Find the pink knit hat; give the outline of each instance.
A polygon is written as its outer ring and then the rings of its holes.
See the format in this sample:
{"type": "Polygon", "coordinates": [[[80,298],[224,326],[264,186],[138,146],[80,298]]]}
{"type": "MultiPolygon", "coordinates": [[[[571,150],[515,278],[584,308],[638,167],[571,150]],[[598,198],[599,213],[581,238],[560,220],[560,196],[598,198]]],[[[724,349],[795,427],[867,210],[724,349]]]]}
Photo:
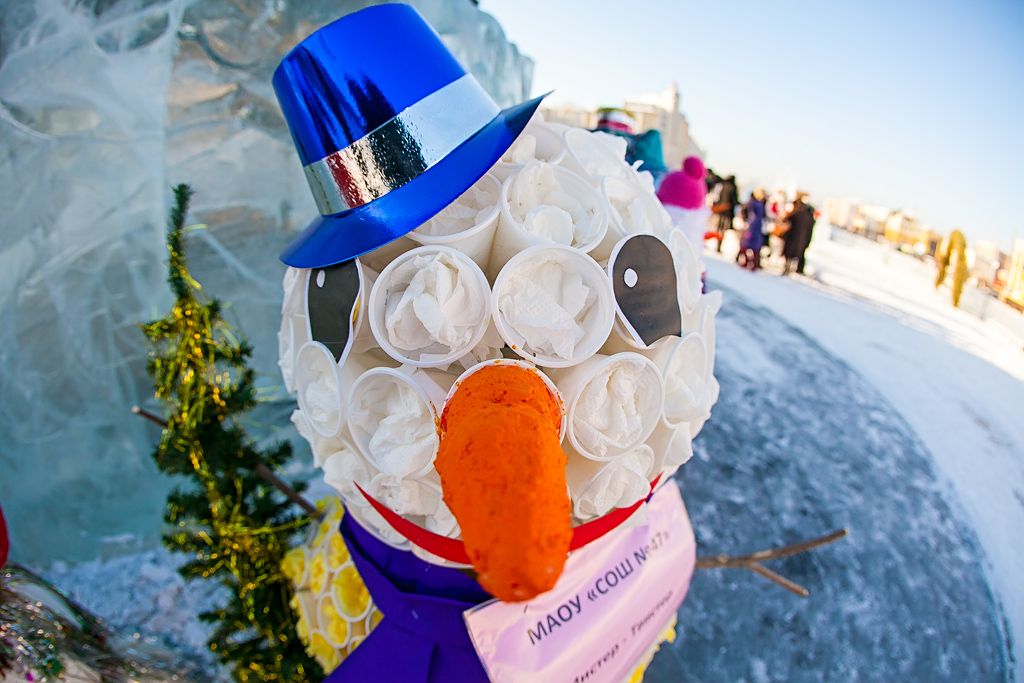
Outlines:
{"type": "Polygon", "coordinates": [[[704,180],[706,172],[702,159],[691,155],[684,160],[681,171],[675,171],[666,175],[657,192],[658,198],[666,205],[672,205],[687,209],[697,209],[703,207],[705,202],[706,188],[704,180]]]}

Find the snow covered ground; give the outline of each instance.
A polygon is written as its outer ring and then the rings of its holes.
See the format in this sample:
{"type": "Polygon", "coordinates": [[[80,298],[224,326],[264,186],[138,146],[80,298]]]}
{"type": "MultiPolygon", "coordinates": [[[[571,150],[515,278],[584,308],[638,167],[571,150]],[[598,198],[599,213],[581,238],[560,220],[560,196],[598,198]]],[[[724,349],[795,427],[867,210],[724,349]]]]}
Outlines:
{"type": "MultiPolygon", "coordinates": [[[[709,287],[726,293],[718,325],[717,375],[722,383],[722,397],[695,444],[695,457],[678,475],[697,535],[699,554],[740,554],[848,528],[851,535],[833,545],[772,563],[769,567],[807,587],[812,595],[805,601],[742,569],[698,571],[679,613],[679,638],[657,655],[646,679],[651,683],[686,680],[701,681],[940,680],[1001,681],[1013,679],[1013,635],[1024,633],[1024,586],[1017,578],[1024,560],[1024,450],[1024,351],[1013,333],[951,307],[948,291],[931,288],[931,268],[909,257],[842,235],[833,242],[821,228],[808,256],[808,277],[781,277],[771,268],[755,275],[737,268],[730,258],[707,253],[709,287]]],[[[202,630],[193,617],[209,598],[199,584],[185,585],[166,567],[172,560],[159,551],[53,570],[47,575],[115,626],[137,632],[183,651],[201,652],[202,630]]]]}

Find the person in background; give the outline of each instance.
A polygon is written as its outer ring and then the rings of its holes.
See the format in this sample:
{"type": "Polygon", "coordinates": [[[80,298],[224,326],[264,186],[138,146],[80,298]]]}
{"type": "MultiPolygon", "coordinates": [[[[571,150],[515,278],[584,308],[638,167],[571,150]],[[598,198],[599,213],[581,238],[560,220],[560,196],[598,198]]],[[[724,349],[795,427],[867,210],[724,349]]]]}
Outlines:
{"type": "Polygon", "coordinates": [[[705,168],[700,158],[693,156],[684,159],[681,170],[673,171],[666,175],[657,191],[657,196],[672,219],[673,226],[681,230],[698,255],[703,251],[704,239],[710,212],[705,205],[706,186],[704,182],[705,168]]]}
{"type": "Polygon", "coordinates": [[[737,256],[737,262],[742,266],[756,272],[760,267],[760,253],[764,239],[763,228],[765,216],[765,194],[763,188],[756,188],[753,192],[741,211],[746,227],[741,243],[741,249],[737,256]]]}
{"type": "Polygon", "coordinates": [[[615,108],[603,108],[598,110],[598,122],[595,131],[616,135],[623,138],[627,141],[626,161],[631,165],[641,162],[637,170],[650,172],[654,181],[655,189],[659,186],[667,171],[664,161],[662,140],[659,130],[653,129],[635,134],[636,122],[632,114],[626,110],[615,108]]]}
{"type": "Polygon", "coordinates": [[[804,255],[810,240],[815,219],[812,207],[805,202],[806,194],[798,192],[792,208],[783,219],[784,225],[788,226],[783,235],[784,242],[783,253],[785,260],[783,275],[789,274],[794,263],[798,274],[803,274],[805,262],[804,255]]]}
{"type": "Polygon", "coordinates": [[[716,251],[721,252],[722,243],[726,230],[732,229],[736,208],[739,202],[735,176],[731,174],[722,180],[718,197],[712,207],[712,212],[719,218],[716,231],[718,236],[716,251]]]}

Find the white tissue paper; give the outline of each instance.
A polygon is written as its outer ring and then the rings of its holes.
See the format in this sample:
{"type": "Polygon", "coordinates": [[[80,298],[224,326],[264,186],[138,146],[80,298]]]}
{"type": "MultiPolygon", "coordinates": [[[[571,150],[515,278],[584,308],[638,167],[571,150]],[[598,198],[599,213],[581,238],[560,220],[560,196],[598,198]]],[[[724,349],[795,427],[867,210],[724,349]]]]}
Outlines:
{"type": "Polygon", "coordinates": [[[653,454],[649,446],[642,444],[637,449],[614,461],[606,464],[598,471],[573,502],[575,516],[580,520],[587,520],[603,516],[615,508],[628,507],[645,498],[652,490],[646,474],[652,466],[653,454]]]}
{"type": "Polygon", "coordinates": [[[537,140],[536,136],[529,133],[529,127],[520,134],[520,135],[509,149],[505,153],[501,158],[502,162],[522,165],[533,159],[537,159],[537,140]]]}
{"type": "Polygon", "coordinates": [[[504,276],[498,299],[498,310],[509,326],[524,337],[524,349],[526,353],[572,359],[576,345],[584,338],[586,317],[597,300],[597,292],[584,283],[583,276],[564,255],[553,253],[538,256],[520,263],[504,276]]]}
{"type": "Polygon", "coordinates": [[[388,277],[389,294],[385,311],[385,327],[390,344],[401,351],[447,355],[468,347],[485,318],[487,292],[483,282],[471,272],[469,266],[451,254],[442,252],[437,254],[418,255],[397,267],[388,277]]]}
{"type": "Polygon", "coordinates": [[[499,199],[499,189],[492,178],[485,175],[447,207],[416,229],[416,233],[431,236],[445,236],[457,234],[469,230],[484,221],[498,203],[499,199]]]}
{"type": "Polygon", "coordinates": [[[332,454],[349,446],[341,437],[326,437],[322,436],[314,430],[307,417],[301,409],[295,409],[291,416],[291,421],[295,426],[299,433],[310,445],[314,458],[314,465],[323,468],[327,458],[332,454]]]}
{"type": "Polygon", "coordinates": [[[592,242],[601,227],[600,207],[586,205],[566,190],[554,171],[555,166],[531,160],[512,179],[507,196],[510,216],[529,234],[541,240],[577,247],[592,242]]]}
{"type": "Polygon", "coordinates": [[[431,515],[435,513],[441,500],[441,490],[414,479],[396,478],[380,473],[371,479],[368,486],[365,490],[379,502],[399,515],[431,515]]]}
{"type": "Polygon", "coordinates": [[[344,401],[340,399],[341,391],[333,358],[325,354],[317,353],[308,355],[311,359],[307,365],[298,370],[310,378],[303,396],[306,417],[314,427],[322,427],[325,431],[343,419],[340,411],[344,401]]]}
{"type": "Polygon", "coordinates": [[[333,487],[345,500],[359,503],[363,501],[363,497],[353,484],[357,484],[365,490],[369,491],[372,473],[365,462],[349,444],[341,443],[340,448],[329,454],[321,466],[323,470],[325,483],[333,487]]]}
{"type": "Polygon", "coordinates": [[[658,201],[642,187],[634,183],[606,181],[605,189],[608,202],[618,215],[625,234],[648,234],[655,235],[667,242],[668,234],[671,227],[671,220],[658,201]]]}
{"type": "Polygon", "coordinates": [[[650,366],[639,359],[626,358],[609,364],[600,370],[582,389],[575,405],[572,418],[575,437],[581,447],[597,457],[605,457],[610,449],[625,449],[642,437],[645,416],[660,414],[660,403],[659,386],[651,377],[650,366]]]}
{"type": "Polygon", "coordinates": [[[359,390],[351,393],[350,424],[371,435],[364,454],[381,473],[394,478],[404,478],[421,471],[433,462],[439,446],[432,409],[412,387],[382,374],[377,380],[360,383],[359,390]]]}
{"type": "Polygon", "coordinates": [[[712,374],[707,371],[705,354],[687,353],[688,346],[684,345],[672,356],[664,373],[665,389],[664,416],[671,423],[699,421],[709,418],[711,408],[717,399],[719,390],[718,383],[712,374]]]}
{"type": "Polygon", "coordinates": [[[433,515],[427,515],[425,525],[428,530],[447,537],[454,538],[461,536],[461,530],[453,514],[442,499],[433,515]]]}

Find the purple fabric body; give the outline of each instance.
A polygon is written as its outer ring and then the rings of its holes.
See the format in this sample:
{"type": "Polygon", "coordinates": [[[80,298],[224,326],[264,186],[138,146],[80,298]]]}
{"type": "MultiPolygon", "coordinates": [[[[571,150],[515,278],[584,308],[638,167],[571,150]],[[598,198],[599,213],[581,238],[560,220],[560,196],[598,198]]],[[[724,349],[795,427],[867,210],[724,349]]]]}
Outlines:
{"type": "Polygon", "coordinates": [[[428,683],[455,681],[470,683],[485,683],[489,680],[471,642],[462,615],[465,610],[492,598],[473,579],[458,570],[432,565],[417,558],[410,552],[393,549],[370,535],[346,514],[340,525],[340,530],[357,569],[384,618],[366,639],[325,679],[329,683],[341,683],[345,681],[376,681],[428,683]]]}

